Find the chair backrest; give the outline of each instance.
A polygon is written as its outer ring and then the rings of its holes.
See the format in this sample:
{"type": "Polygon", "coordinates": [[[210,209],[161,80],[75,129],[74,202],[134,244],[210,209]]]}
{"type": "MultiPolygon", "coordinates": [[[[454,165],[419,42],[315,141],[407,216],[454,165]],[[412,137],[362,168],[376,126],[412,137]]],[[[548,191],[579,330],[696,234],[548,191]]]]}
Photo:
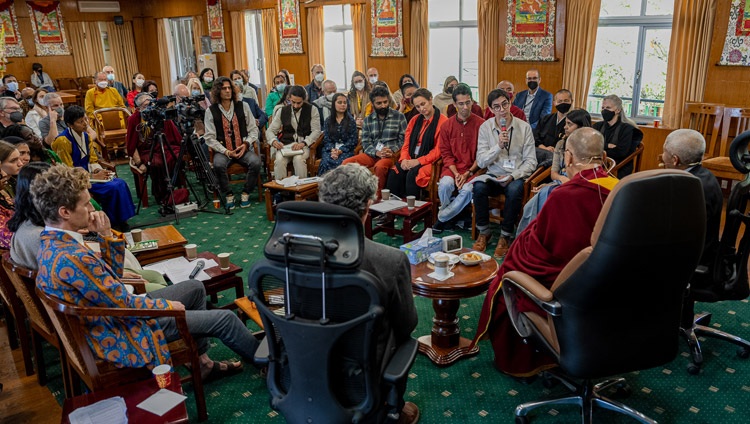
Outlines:
{"type": "Polygon", "coordinates": [[[644,145],[641,141],[632,153],[625,158],[619,163],[615,163],[609,170],[610,173],[618,177],[618,178],[622,178],[632,173],[640,171],[641,158],[644,150],[644,145]],[[631,170],[624,175],[620,175],[621,171],[624,168],[631,170]],[[632,164],[632,167],[628,166],[628,164],[632,164]]]}
{"type": "Polygon", "coordinates": [[[28,269],[15,263],[11,258],[9,252],[4,252],[2,258],[3,268],[22,303],[30,320],[38,327],[48,334],[55,334],[55,330],[41,301],[34,292],[35,288],[36,271],[28,269]]]}
{"type": "Polygon", "coordinates": [[[279,205],[276,227],[265,249],[267,258],[256,263],[249,274],[250,296],[256,304],[263,321],[269,346],[269,364],[267,381],[273,408],[280,411],[289,422],[348,422],[378,413],[385,401],[381,392],[381,366],[376,354],[378,331],[385,297],[381,283],[372,274],[359,270],[363,231],[361,219],[348,209],[316,202],[286,202],[279,205]],[[330,233],[333,222],[338,228],[335,234],[330,233]]]}
{"type": "Polygon", "coordinates": [[[106,131],[123,129],[125,128],[124,123],[131,114],[129,110],[125,108],[102,108],[94,111],[94,116],[100,126],[100,130],[106,131]]]}
{"type": "Polygon", "coordinates": [[[750,108],[736,107],[725,107],[722,122],[722,126],[720,142],[720,148],[721,156],[728,156],[730,143],[740,134],[746,131],[750,130],[750,108]]]}
{"type": "Polygon", "coordinates": [[[688,128],[693,129],[701,133],[707,141],[707,146],[705,156],[707,158],[718,156],[727,156],[727,151],[717,151],[717,142],[721,128],[721,124],[724,113],[724,105],[722,104],[687,102],[683,113],[682,128],[688,128]]]}
{"type": "Polygon", "coordinates": [[[700,180],[686,172],[674,170],[652,170],[634,174],[623,179],[608,196],[592,233],[592,246],[581,251],[562,271],[551,289],[555,298],[561,305],[561,314],[552,317],[560,350],[560,365],[564,372],[576,378],[596,378],[660,365],[673,359],[677,352],[682,300],[687,286],[701,255],[705,234],[706,218],[704,197],[700,180]]]}

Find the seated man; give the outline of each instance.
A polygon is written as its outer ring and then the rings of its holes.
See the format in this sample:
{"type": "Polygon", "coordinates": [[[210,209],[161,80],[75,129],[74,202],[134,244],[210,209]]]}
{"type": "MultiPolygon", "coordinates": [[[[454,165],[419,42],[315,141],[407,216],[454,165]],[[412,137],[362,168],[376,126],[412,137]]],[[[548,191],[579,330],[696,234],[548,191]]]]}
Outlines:
{"type": "Polygon", "coordinates": [[[380,197],[380,192],[385,186],[388,172],[395,162],[403,145],[407,123],[406,119],[402,113],[390,107],[391,97],[387,89],[383,87],[377,86],[370,93],[370,100],[374,107],[374,112],[367,116],[363,122],[361,137],[362,153],[346,159],[342,164],[357,163],[369,168],[374,167],[374,172],[378,179],[378,197],[380,197]]]}
{"type": "Polygon", "coordinates": [[[258,129],[254,118],[247,104],[236,100],[238,89],[227,77],[220,77],[212,84],[212,99],[219,99],[206,110],[204,119],[205,131],[204,137],[206,145],[214,151],[213,164],[222,194],[226,196],[226,204],[229,209],[234,208],[235,204],[234,196],[229,184],[227,169],[230,164],[235,161],[247,167],[247,173],[241,196],[240,208],[248,208],[251,204],[249,197],[257,183],[262,162],[253,149],[253,143],[258,143],[258,129]]]}
{"type": "MultiPolygon", "coordinates": [[[[36,177],[31,184],[31,194],[47,228],[41,233],[41,246],[38,256],[39,268],[36,285],[45,293],[60,300],[81,306],[147,309],[162,309],[185,310],[188,329],[196,337],[200,358],[201,375],[208,381],[241,371],[243,365],[238,362],[213,362],[208,355],[209,343],[207,337],[217,337],[246,361],[252,361],[259,343],[233,312],[225,310],[205,310],[205,286],[198,280],[189,280],[152,292],[143,297],[129,294],[120,279],[125,241],[114,238],[106,215],[92,210],[88,191],[89,183],[88,174],[79,168],[55,166],[36,177]],[[100,235],[101,257],[86,247],[78,230],[84,228],[95,231],[100,235]]],[[[168,342],[180,338],[174,318],[163,317],[155,319],[100,317],[84,319],[91,330],[86,336],[89,345],[97,358],[112,362],[118,367],[150,367],[166,363],[169,359],[168,342]]]]}
{"type": "Polygon", "coordinates": [[[128,91],[122,82],[116,80],[115,69],[111,66],[108,65],[103,67],[102,72],[105,72],[109,87],[115,88],[122,98],[125,105],[129,107],[133,107],[133,105],[127,104],[127,97],[128,91]]]}
{"type": "MultiPolygon", "coordinates": [[[[514,89],[514,85],[509,81],[503,79],[495,88],[506,91],[512,101],[515,95],[514,89]]],[[[511,106],[510,112],[513,116],[525,121],[528,122],[528,120],[523,110],[513,104],[511,106]]],[[[491,107],[488,105],[484,113],[484,119],[487,120],[495,116],[494,112],[493,112],[491,107]]]]}
{"type": "Polygon", "coordinates": [[[541,164],[548,161],[551,164],[557,142],[561,139],[565,132],[566,115],[571,108],[573,100],[571,91],[565,89],[561,89],[555,94],[553,104],[557,111],[544,116],[540,119],[538,125],[533,131],[536,147],[537,162],[541,164]]]}
{"type": "MultiPolygon", "coordinates": [[[[500,371],[518,377],[529,377],[556,365],[554,359],[538,352],[530,345],[524,343],[511,323],[505,304],[502,300],[501,285],[504,273],[515,270],[521,271],[533,277],[547,288],[551,287],[560,272],[578,252],[591,244],[591,235],[596,221],[608,195],[618,181],[615,177],[609,176],[602,164],[606,156],[604,152],[604,140],[600,133],[590,128],[582,128],[573,132],[568,139],[565,152],[565,159],[571,180],[551,193],[546,203],[535,220],[522,232],[511,246],[485,298],[476,335],[472,346],[485,337],[490,338],[495,355],[495,365],[500,371]]],[[[528,300],[518,305],[519,311],[535,311],[542,316],[547,315],[539,308],[528,300]]]]}
{"type": "Polygon", "coordinates": [[[21,92],[19,90],[19,84],[15,76],[10,74],[7,74],[2,77],[2,82],[4,89],[2,92],[2,97],[12,97],[20,101],[22,98],[21,92]]]}
{"type": "MultiPolygon", "coordinates": [[[[387,302],[383,306],[386,310],[381,328],[386,334],[379,338],[376,350],[378,358],[389,359],[395,351],[395,347],[409,338],[417,323],[417,315],[412,296],[410,266],[407,257],[399,250],[365,238],[362,261],[359,269],[372,273],[385,288],[387,302]]],[[[319,185],[319,201],[345,207],[357,213],[364,221],[368,214],[369,208],[376,198],[377,180],[366,168],[356,164],[344,164],[326,173],[319,185]]],[[[419,410],[415,404],[406,401],[397,423],[416,423],[419,418],[419,410]]],[[[402,396],[406,387],[400,388],[402,396]]]]}
{"type": "Polygon", "coordinates": [[[331,80],[325,80],[323,83],[323,95],[311,103],[317,107],[320,115],[321,128],[323,128],[326,119],[331,115],[333,106],[332,102],[333,96],[337,91],[337,87],[335,82],[331,80]]]}
{"type": "Polygon", "coordinates": [[[522,207],[523,189],[524,180],[536,169],[537,164],[531,127],[526,122],[514,117],[510,112],[510,97],[505,90],[495,89],[488,94],[488,103],[495,113],[496,117],[483,123],[479,131],[476,157],[477,163],[481,168],[487,168],[487,173],[474,179],[473,194],[477,230],[479,234],[473,246],[474,250],[484,252],[491,237],[489,216],[490,212],[489,197],[505,193],[505,204],[503,210],[500,238],[494,253],[495,258],[499,259],[506,255],[512,236],[515,232],[515,225],[522,207]]]}
{"type": "Polygon", "coordinates": [[[289,88],[289,99],[291,104],[283,106],[279,112],[273,114],[273,118],[266,133],[268,143],[272,146],[271,153],[274,157],[274,179],[281,180],[287,176],[287,164],[291,157],[294,168],[294,174],[300,178],[308,177],[307,160],[309,153],[309,148],[321,135],[320,119],[318,109],[306,101],[307,94],[304,87],[296,85],[289,88]],[[295,153],[299,151],[303,153],[295,153]]]}
{"type": "Polygon", "coordinates": [[[125,106],[123,98],[116,88],[110,86],[106,72],[97,72],[95,76],[95,82],[96,86],[87,91],[85,97],[85,110],[88,117],[93,121],[94,117],[94,111],[100,109],[117,107],[124,108],[125,106]]]}
{"type": "Polygon", "coordinates": [[[471,112],[474,103],[471,90],[468,85],[461,83],[452,91],[453,104],[457,111],[455,118],[450,118],[442,127],[440,134],[440,149],[443,161],[442,173],[438,185],[438,195],[440,199],[440,207],[438,213],[438,220],[433,227],[433,233],[439,233],[471,202],[473,186],[470,182],[479,168],[476,162],[477,141],[480,126],[485,122],[482,118],[471,112]],[[453,196],[455,189],[459,190],[457,195],[453,196]]]}

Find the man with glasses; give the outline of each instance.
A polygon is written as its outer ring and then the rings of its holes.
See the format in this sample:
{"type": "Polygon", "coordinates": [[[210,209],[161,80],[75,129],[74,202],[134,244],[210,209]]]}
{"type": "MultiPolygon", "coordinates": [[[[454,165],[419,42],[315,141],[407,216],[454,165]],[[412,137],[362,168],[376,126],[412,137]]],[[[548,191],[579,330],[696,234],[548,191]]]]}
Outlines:
{"type": "Polygon", "coordinates": [[[489,93],[487,102],[495,113],[495,118],[484,122],[479,129],[476,160],[479,167],[488,169],[486,173],[474,179],[473,195],[476,218],[476,226],[479,234],[472,249],[483,252],[491,238],[489,215],[489,197],[505,194],[500,237],[494,255],[498,259],[504,257],[510,245],[510,239],[515,232],[515,225],[522,208],[523,187],[524,181],[536,168],[537,164],[533,134],[529,124],[513,116],[510,112],[510,97],[505,91],[496,89],[489,93]]]}
{"type": "Polygon", "coordinates": [[[479,168],[476,162],[477,140],[480,126],[485,122],[482,118],[471,112],[474,103],[471,90],[468,85],[461,83],[452,92],[453,104],[457,112],[455,116],[451,118],[441,126],[439,146],[443,162],[442,172],[438,185],[438,195],[440,199],[440,208],[438,214],[438,220],[433,227],[433,233],[440,233],[449,226],[457,215],[471,202],[473,186],[471,181],[479,168]],[[453,196],[455,189],[459,189],[457,195],[453,196]]]}
{"type": "Polygon", "coordinates": [[[532,129],[536,128],[537,124],[541,117],[550,113],[552,109],[552,102],[553,98],[551,93],[540,88],[539,85],[541,81],[540,75],[538,69],[529,69],[526,74],[526,81],[529,89],[520,92],[513,101],[513,104],[522,109],[527,117],[532,129]]]}
{"type": "MultiPolygon", "coordinates": [[[[511,101],[513,101],[515,93],[514,85],[509,81],[503,79],[495,88],[500,89],[506,91],[509,95],[511,101]]],[[[529,122],[525,114],[522,109],[521,109],[512,103],[510,111],[513,116],[522,120],[529,122]]],[[[487,120],[494,117],[495,115],[491,108],[490,109],[489,104],[484,113],[484,119],[487,120]]]]}
{"type": "Polygon", "coordinates": [[[24,117],[22,109],[19,103],[15,99],[7,97],[0,97],[0,131],[12,125],[21,123],[23,121],[24,117]]]}

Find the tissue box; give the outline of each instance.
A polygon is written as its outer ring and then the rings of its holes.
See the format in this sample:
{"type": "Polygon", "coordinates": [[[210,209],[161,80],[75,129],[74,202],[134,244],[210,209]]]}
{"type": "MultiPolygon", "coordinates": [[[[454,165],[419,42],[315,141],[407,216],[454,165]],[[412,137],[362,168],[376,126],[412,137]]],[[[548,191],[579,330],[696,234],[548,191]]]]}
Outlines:
{"type": "Polygon", "coordinates": [[[442,242],[441,238],[434,237],[430,237],[425,245],[420,243],[420,240],[416,240],[412,242],[406,243],[400,246],[400,250],[406,253],[406,254],[412,266],[427,260],[430,254],[441,251],[442,247],[442,242]]]}

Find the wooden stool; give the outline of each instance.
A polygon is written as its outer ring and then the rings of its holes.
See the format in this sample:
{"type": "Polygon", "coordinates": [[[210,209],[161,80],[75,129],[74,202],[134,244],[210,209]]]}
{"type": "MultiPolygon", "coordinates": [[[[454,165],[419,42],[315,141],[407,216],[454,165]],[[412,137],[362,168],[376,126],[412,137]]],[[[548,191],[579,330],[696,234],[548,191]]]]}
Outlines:
{"type": "Polygon", "coordinates": [[[261,329],[265,329],[259,313],[254,302],[253,302],[247,297],[242,297],[234,301],[235,304],[241,312],[240,317],[245,323],[247,319],[253,320],[261,329]]]}

